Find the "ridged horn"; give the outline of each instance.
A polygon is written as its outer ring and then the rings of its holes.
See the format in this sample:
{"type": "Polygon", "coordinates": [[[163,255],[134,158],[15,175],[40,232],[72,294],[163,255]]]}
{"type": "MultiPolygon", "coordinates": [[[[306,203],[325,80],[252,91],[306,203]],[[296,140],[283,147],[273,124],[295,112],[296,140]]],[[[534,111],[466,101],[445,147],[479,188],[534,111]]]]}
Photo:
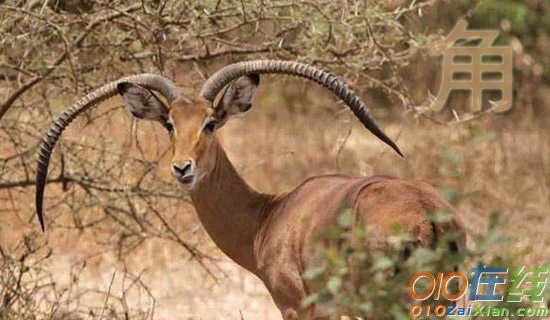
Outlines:
{"type": "Polygon", "coordinates": [[[400,156],[404,156],[398,147],[379,127],[361,99],[342,81],[332,74],[328,72],[303,63],[290,61],[272,60],[252,60],[231,64],[219,70],[210,77],[204,84],[199,95],[208,101],[213,102],[219,91],[232,81],[242,76],[255,73],[258,74],[273,73],[278,74],[286,74],[306,78],[315,82],[329,89],[347,105],[361,122],[369,131],[396,151],[400,156]]]}
{"type": "Polygon", "coordinates": [[[171,80],[158,75],[146,73],[125,77],[109,83],[99,88],[83,97],[74,103],[74,105],[62,112],[50,126],[43,137],[39,149],[37,161],[36,184],[36,197],[35,199],[36,211],[42,230],[45,231],[45,225],[43,211],[43,197],[51,154],[64,129],[80,114],[92,107],[114,96],[117,92],[117,85],[122,82],[129,82],[137,84],[160,93],[171,103],[180,96],[179,90],[171,80]]]}

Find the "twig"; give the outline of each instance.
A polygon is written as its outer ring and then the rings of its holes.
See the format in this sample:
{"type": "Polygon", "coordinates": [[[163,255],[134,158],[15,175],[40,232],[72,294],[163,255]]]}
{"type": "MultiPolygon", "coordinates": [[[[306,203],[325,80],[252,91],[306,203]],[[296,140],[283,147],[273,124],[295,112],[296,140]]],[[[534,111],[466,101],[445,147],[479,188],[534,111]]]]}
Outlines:
{"type": "Polygon", "coordinates": [[[100,320],[103,318],[104,310],[106,309],[109,298],[111,293],[111,289],[115,278],[116,272],[117,271],[114,271],[111,280],[109,284],[108,290],[106,294],[105,300],[104,302],[102,310],[101,308],[101,313],[99,316],[99,320],[100,320]]]}

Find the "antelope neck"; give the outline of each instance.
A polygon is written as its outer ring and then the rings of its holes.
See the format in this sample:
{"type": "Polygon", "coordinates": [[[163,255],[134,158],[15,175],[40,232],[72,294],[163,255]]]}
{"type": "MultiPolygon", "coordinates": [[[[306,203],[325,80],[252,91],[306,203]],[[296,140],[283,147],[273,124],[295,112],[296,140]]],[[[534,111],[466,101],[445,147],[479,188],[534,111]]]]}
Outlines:
{"type": "Polygon", "coordinates": [[[199,181],[191,193],[191,197],[200,220],[209,235],[218,247],[233,260],[245,268],[253,272],[257,270],[254,254],[254,243],[260,227],[274,204],[274,195],[260,193],[251,188],[238,173],[228,158],[224,150],[216,139],[213,146],[215,154],[215,163],[213,169],[199,181]]]}

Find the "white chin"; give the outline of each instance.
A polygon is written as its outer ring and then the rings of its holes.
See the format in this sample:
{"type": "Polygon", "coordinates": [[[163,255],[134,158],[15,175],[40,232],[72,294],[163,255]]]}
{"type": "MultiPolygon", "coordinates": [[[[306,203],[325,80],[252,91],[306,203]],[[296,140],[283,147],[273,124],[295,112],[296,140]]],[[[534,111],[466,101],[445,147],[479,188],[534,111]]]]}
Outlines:
{"type": "Polygon", "coordinates": [[[196,182],[195,178],[193,181],[188,183],[184,183],[180,181],[178,181],[178,183],[184,190],[188,192],[193,190],[195,186],[196,182]]]}

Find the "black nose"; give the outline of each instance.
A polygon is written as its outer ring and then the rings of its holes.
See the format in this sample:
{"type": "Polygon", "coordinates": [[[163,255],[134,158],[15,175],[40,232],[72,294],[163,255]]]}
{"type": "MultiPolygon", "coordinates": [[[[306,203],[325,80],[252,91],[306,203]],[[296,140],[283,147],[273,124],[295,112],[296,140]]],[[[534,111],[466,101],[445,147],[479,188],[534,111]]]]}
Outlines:
{"type": "Polygon", "coordinates": [[[192,166],[191,162],[189,161],[181,165],[175,164],[173,164],[173,168],[174,172],[183,177],[184,176],[186,176],[189,172],[192,166]]]}

